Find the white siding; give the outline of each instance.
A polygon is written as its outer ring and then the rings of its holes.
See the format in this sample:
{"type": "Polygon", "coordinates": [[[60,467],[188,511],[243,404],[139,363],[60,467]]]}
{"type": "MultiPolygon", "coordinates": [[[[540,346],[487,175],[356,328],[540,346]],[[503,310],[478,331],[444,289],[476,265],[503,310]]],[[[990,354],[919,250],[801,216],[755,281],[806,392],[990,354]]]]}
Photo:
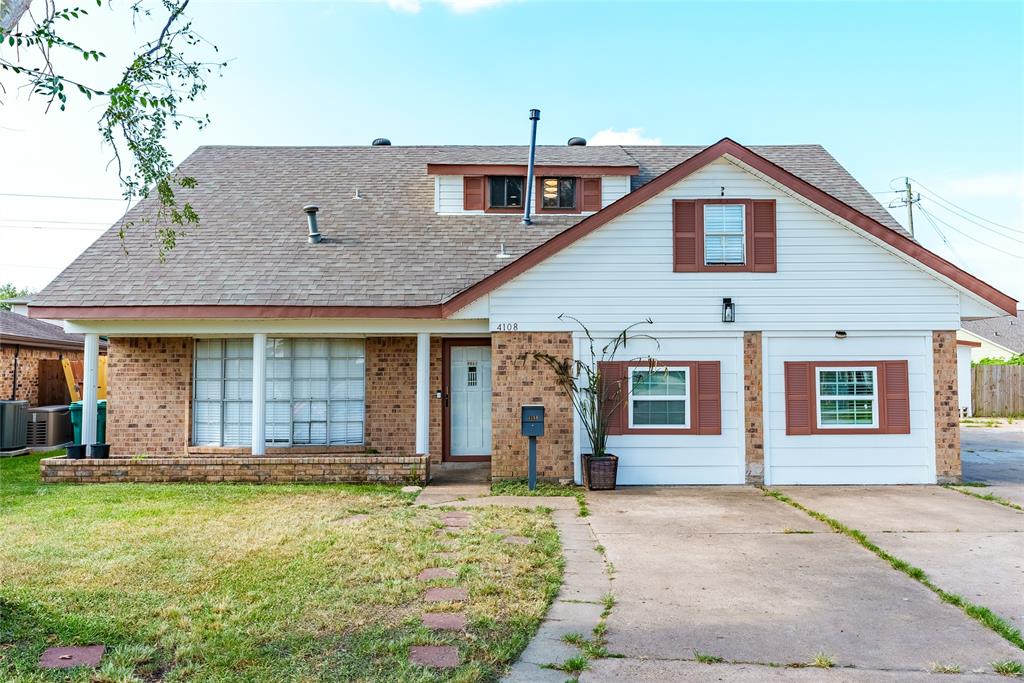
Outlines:
{"type": "MultiPolygon", "coordinates": [[[[617,435],[608,437],[608,451],[619,457],[618,483],[622,485],[665,484],[739,484],[744,482],[744,449],[742,405],[742,338],[738,336],[711,338],[666,337],[657,340],[634,339],[617,357],[619,361],[653,356],[661,360],[716,360],[721,362],[722,433],[718,435],[617,435]]],[[[591,450],[586,436],[577,420],[576,455],[591,450]]],[[[589,359],[589,341],[576,335],[576,358],[589,359]]],[[[597,351],[609,340],[605,339],[596,345],[597,351]]]]}
{"type": "MultiPolygon", "coordinates": [[[[482,214],[482,211],[464,211],[463,206],[463,176],[445,175],[435,176],[435,210],[442,214],[482,214]]],[[[629,192],[630,188],[630,176],[602,176],[602,208],[617,200],[629,192]]],[[[533,198],[534,213],[537,209],[537,199],[535,191],[533,198]]],[[[584,215],[589,215],[594,212],[585,212],[584,215]]]]}
{"type": "Polygon", "coordinates": [[[655,320],[655,332],[706,330],[861,330],[956,329],[959,325],[959,292],[813,207],[729,161],[721,158],[490,293],[490,326],[516,322],[521,330],[573,329],[570,323],[557,321],[558,314],[567,312],[604,331],[615,331],[648,315],[655,320]],[[675,273],[672,269],[672,199],[720,197],[724,189],[724,197],[777,199],[778,273],[675,273]],[[721,298],[732,297],[736,305],[736,324],[721,323],[721,298]]]}
{"type": "Polygon", "coordinates": [[[841,339],[826,336],[810,337],[798,334],[787,336],[767,335],[764,341],[764,385],[766,432],[765,454],[766,484],[862,484],[935,483],[933,386],[931,332],[920,332],[895,335],[860,333],[841,339]],[[785,361],[900,360],[907,359],[909,372],[911,433],[904,435],[876,434],[854,435],[820,435],[786,435],[784,365],[785,361]]]}

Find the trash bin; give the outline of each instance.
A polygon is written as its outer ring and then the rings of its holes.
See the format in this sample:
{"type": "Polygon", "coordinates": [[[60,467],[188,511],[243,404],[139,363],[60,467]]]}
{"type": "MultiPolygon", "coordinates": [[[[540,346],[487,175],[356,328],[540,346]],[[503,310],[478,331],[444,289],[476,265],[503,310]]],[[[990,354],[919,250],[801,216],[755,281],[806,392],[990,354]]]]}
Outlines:
{"type": "MultiPolygon", "coordinates": [[[[81,444],[82,413],[83,405],[83,401],[77,401],[70,404],[70,411],[74,434],[74,444],[81,444]]],[[[106,403],[106,399],[97,401],[97,432],[96,443],[105,443],[106,403]]]]}

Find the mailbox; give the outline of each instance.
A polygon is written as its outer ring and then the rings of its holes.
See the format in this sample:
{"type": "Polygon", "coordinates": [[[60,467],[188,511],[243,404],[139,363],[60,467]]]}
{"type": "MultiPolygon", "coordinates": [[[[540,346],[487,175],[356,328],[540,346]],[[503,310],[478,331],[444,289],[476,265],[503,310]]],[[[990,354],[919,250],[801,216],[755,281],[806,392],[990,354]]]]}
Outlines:
{"type": "Polygon", "coordinates": [[[538,437],[544,435],[544,405],[522,405],[522,435],[529,437],[538,437]]]}

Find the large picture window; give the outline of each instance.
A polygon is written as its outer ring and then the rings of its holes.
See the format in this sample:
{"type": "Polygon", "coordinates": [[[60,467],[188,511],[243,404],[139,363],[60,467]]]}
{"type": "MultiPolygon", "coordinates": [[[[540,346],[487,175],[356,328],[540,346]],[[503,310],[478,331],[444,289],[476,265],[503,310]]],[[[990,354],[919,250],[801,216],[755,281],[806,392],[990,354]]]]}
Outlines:
{"type": "Polygon", "coordinates": [[[689,428],[689,369],[684,367],[672,368],[630,368],[629,426],[648,428],[689,428]]]}
{"type": "MultiPolygon", "coordinates": [[[[266,342],[266,440],[269,445],[357,445],[363,443],[365,402],[364,397],[365,347],[361,339],[321,339],[273,338],[266,342]]],[[[194,445],[247,446],[251,444],[252,341],[245,339],[233,340],[196,340],[193,415],[193,441],[194,445]]]]}
{"type": "Polygon", "coordinates": [[[816,368],[818,428],[878,428],[876,369],[872,367],[816,368]]]}

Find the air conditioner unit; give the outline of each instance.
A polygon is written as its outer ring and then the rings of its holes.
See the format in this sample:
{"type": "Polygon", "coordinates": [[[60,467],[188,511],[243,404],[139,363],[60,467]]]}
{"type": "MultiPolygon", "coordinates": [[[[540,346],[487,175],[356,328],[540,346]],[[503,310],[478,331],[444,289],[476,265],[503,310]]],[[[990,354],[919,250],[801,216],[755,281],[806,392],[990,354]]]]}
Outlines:
{"type": "Polygon", "coordinates": [[[27,434],[27,446],[31,448],[56,448],[73,441],[73,431],[69,406],[65,405],[53,405],[28,409],[27,434]]]}
{"type": "Polygon", "coordinates": [[[20,450],[26,448],[28,401],[1,400],[0,405],[0,451],[20,450]]]}

